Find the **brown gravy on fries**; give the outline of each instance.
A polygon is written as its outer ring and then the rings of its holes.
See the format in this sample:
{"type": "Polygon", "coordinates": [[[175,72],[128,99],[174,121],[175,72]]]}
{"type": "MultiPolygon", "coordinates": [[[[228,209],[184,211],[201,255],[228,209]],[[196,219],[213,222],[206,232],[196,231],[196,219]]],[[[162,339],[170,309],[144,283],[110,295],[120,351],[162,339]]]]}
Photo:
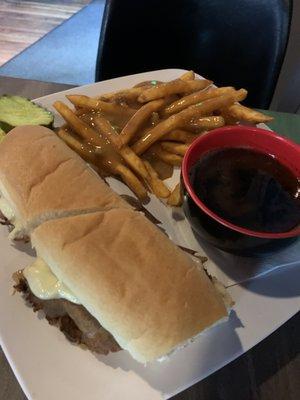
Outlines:
{"type": "Polygon", "coordinates": [[[188,71],[169,82],[154,80],[140,82],[133,87],[91,97],[79,93],[66,96],[76,109],[72,109],[61,101],[55,101],[53,105],[68,125],[57,130],[57,134],[70,147],[88,162],[96,167],[99,173],[117,176],[133,191],[140,200],[145,201],[149,199],[147,192],[151,192],[158,198],[171,200],[168,204],[179,206],[178,190],[173,188],[172,193],[163,181],[172,175],[174,166],[180,167],[184,155],[190,144],[196,137],[204,132],[229,123],[228,114],[231,122],[243,121],[254,123],[270,121],[270,117],[238,104],[248,95],[245,89],[236,90],[232,87],[214,88],[210,87],[213,82],[206,79],[197,79],[193,71],[188,71]]]}
{"type": "Polygon", "coordinates": [[[121,130],[125,125],[128,119],[128,118],[124,117],[124,115],[116,114],[111,114],[100,111],[95,110],[91,111],[81,110],[83,111],[79,113],[78,117],[93,128],[96,129],[94,121],[99,116],[105,117],[112,125],[117,132],[118,134],[121,130]]]}
{"type": "MultiPolygon", "coordinates": [[[[100,137],[103,139],[103,147],[98,146],[97,148],[99,153],[107,160],[108,164],[116,165],[120,163],[124,164],[124,160],[115,150],[108,139],[98,131],[95,125],[95,120],[99,115],[105,118],[110,122],[118,134],[119,134],[129,119],[125,118],[124,115],[111,114],[106,112],[94,110],[90,111],[81,109],[77,111],[77,115],[80,119],[98,132],[100,137]]],[[[172,176],[173,172],[173,166],[166,163],[158,158],[155,150],[151,149],[145,155],[146,158],[157,172],[160,178],[164,180],[172,176]]],[[[152,116],[149,120],[136,136],[135,140],[141,137],[161,120],[156,112],[152,116]]],[[[74,134],[70,128],[64,128],[69,132],[74,134]]],[[[146,85],[148,82],[144,82],[146,85]]]]}
{"type": "Polygon", "coordinates": [[[164,180],[171,177],[173,173],[173,166],[166,163],[158,158],[154,150],[152,153],[148,152],[145,156],[145,158],[149,160],[149,161],[158,174],[160,179],[164,180]]]}
{"type": "Polygon", "coordinates": [[[163,82],[155,80],[150,80],[152,81],[144,81],[139,83],[134,86],[135,87],[151,86],[156,85],[163,83],[163,82]]]}
{"type": "MultiPolygon", "coordinates": [[[[113,167],[119,164],[124,164],[124,160],[122,158],[115,150],[108,139],[103,135],[99,134],[99,138],[101,139],[102,145],[100,146],[96,146],[98,152],[102,157],[104,161],[105,159],[104,166],[104,170],[98,166],[99,169],[101,169],[101,175],[108,175],[110,167],[114,168],[113,167]],[[107,172],[105,169],[105,165],[107,165],[107,172]]],[[[85,110],[79,110],[76,114],[80,119],[91,127],[95,129],[94,119],[98,116],[103,116],[103,113],[99,111],[92,111],[88,112],[85,110]]],[[[65,127],[64,130],[76,136],[76,133],[69,127],[65,127]]],[[[88,143],[93,144],[92,138],[88,143]]],[[[114,121],[114,123],[118,122],[122,122],[121,120],[119,121],[114,121]]]]}

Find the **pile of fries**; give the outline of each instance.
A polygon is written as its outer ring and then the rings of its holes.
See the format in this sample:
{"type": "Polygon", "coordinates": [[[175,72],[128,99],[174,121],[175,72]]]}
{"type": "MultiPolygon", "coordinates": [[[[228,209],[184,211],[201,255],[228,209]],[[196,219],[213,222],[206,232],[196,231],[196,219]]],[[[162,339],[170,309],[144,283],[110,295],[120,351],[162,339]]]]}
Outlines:
{"type": "Polygon", "coordinates": [[[211,81],[204,79],[196,79],[193,71],[189,71],[175,80],[166,83],[155,81],[145,82],[128,89],[91,98],[83,95],[67,95],[68,100],[75,106],[74,110],[58,100],[53,105],[67,123],[57,131],[58,136],[87,161],[100,171],[104,171],[108,174],[120,177],[124,182],[137,196],[143,202],[147,201],[149,191],[161,199],[165,199],[170,206],[179,206],[182,200],[179,183],[175,188],[168,188],[155,166],[154,158],[172,166],[180,167],[183,157],[189,146],[198,136],[216,128],[241,122],[255,124],[272,120],[272,118],[239,104],[247,97],[247,91],[243,89],[237,90],[232,87],[216,88],[211,81]]]}

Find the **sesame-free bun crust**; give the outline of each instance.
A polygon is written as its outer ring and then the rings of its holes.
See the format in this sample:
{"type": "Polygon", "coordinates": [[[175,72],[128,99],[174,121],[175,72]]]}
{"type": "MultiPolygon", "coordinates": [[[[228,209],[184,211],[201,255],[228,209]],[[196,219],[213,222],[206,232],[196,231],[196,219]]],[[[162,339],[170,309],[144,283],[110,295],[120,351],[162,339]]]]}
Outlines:
{"type": "Polygon", "coordinates": [[[52,131],[40,126],[24,126],[15,128],[9,132],[0,147],[0,191],[9,203],[27,233],[34,227],[46,220],[75,213],[75,214],[116,207],[129,207],[126,202],[116,195],[92,169],[52,131]]]}
{"type": "Polygon", "coordinates": [[[221,297],[212,284],[203,269],[173,243],[155,226],[140,213],[129,209],[113,209],[108,211],[70,217],[46,222],[32,232],[32,242],[38,254],[50,267],[55,275],[68,286],[92,315],[99,320],[102,326],[110,332],[121,346],[129,351],[134,358],[141,362],[151,361],[167,354],[172,350],[228,315],[221,297]]]}

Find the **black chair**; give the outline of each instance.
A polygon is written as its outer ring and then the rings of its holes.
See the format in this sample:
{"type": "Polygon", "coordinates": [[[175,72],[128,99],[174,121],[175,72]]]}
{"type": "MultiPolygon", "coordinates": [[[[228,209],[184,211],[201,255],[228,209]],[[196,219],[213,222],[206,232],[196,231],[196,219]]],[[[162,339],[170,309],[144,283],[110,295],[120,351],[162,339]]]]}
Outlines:
{"type": "Polygon", "coordinates": [[[248,89],[249,93],[246,104],[260,108],[268,108],[270,104],[283,61],[288,40],[292,10],[292,0],[107,0],[104,14],[99,46],[96,70],[96,80],[103,80],[135,73],[166,68],[175,68],[192,69],[198,73],[213,80],[218,85],[231,85],[248,89]]]}

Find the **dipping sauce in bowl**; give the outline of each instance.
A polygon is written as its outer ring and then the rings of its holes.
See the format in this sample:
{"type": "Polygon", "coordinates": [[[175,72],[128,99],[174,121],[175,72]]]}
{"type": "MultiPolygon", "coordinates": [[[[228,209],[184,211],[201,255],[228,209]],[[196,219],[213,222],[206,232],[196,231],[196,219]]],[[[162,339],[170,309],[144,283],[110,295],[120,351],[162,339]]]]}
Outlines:
{"type": "Polygon", "coordinates": [[[237,125],[220,128],[200,137],[193,142],[184,156],[182,165],[183,209],[187,218],[198,237],[221,249],[231,252],[250,255],[264,254],[278,249],[296,239],[300,234],[300,148],[297,144],[270,131],[253,127],[237,125]]]}
{"type": "Polygon", "coordinates": [[[190,169],[190,180],[196,194],[206,205],[212,211],[233,224],[256,231],[275,233],[288,231],[300,223],[300,183],[298,178],[285,166],[278,162],[275,157],[247,148],[227,148],[219,150],[214,150],[207,153],[190,169]]]}

